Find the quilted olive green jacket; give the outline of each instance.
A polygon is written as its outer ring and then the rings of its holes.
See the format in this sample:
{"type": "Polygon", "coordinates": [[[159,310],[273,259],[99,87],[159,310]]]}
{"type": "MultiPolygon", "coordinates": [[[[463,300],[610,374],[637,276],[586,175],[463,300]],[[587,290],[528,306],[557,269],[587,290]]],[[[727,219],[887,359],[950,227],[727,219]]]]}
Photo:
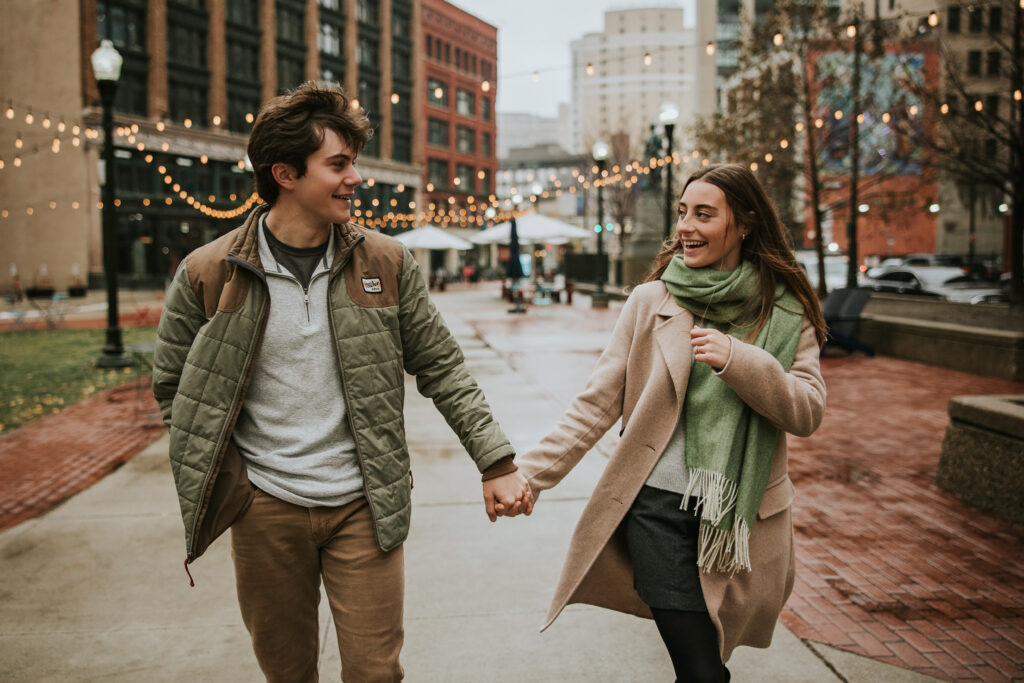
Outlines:
{"type": "MultiPolygon", "coordinates": [[[[494,419],[479,387],[465,368],[463,354],[430,299],[415,259],[400,242],[353,224],[334,225],[336,247],[328,288],[329,320],[335,339],[347,414],[380,547],[387,551],[403,543],[409,530],[412,484],[403,413],[405,371],[415,376],[420,393],[432,399],[481,472],[515,452],[494,419]]],[[[153,379],[155,395],[170,431],[170,456],[185,529],[188,564],[195,559],[248,508],[253,496],[243,459],[230,438],[247,390],[271,303],[258,253],[257,226],[262,207],[253,211],[242,226],[191,253],[179,269],[168,292],[158,330],[153,379]]]]}

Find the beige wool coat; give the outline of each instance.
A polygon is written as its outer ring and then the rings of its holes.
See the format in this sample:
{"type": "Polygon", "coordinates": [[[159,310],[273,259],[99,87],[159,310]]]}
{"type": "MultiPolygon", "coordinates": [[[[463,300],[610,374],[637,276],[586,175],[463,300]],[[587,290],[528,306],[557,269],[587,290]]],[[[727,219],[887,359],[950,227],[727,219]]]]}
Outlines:
{"type": "MultiPolygon", "coordinates": [[[[677,304],[660,280],[638,286],[624,305],[611,339],[586,385],[550,434],[516,461],[536,495],[556,485],[618,420],[622,420],[621,437],[576,528],[543,630],[549,626],[568,603],[586,603],[650,618],[650,611],[633,588],[633,572],[620,524],[672,436],[681,412],[691,366],[690,332],[695,317],[677,304]]],[[[791,507],[794,491],[787,473],[786,432],[803,437],[814,432],[823,417],[826,390],[819,368],[819,350],[813,326],[805,319],[796,356],[789,372],[767,351],[733,338],[730,358],[718,375],[752,408],[780,428],[767,488],[750,536],[751,571],[734,574],[701,572],[701,585],[710,616],[718,632],[722,661],[727,661],[736,645],[768,647],[779,615],[793,587],[795,563],[791,507]]]]}

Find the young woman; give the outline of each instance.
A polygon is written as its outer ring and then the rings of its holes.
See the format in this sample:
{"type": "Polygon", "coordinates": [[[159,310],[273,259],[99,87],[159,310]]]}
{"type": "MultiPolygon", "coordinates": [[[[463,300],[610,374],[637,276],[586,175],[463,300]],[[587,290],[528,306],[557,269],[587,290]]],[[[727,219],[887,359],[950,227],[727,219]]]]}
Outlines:
{"type": "Polygon", "coordinates": [[[793,586],[794,554],[790,507],[794,490],[787,475],[786,432],[806,437],[819,426],[825,406],[825,388],[817,360],[826,329],[817,298],[788,246],[780,220],[753,174],[740,165],[713,165],[690,176],[680,199],[676,236],[665,246],[648,281],[637,287],[623,307],[611,340],[586,386],[551,433],[536,448],[516,460],[536,494],[557,484],[617,420],[622,419],[621,439],[577,526],[545,627],[570,603],[588,603],[655,619],[680,681],[726,681],[730,675],[724,664],[737,645],[768,647],[778,616],[793,586]]]}

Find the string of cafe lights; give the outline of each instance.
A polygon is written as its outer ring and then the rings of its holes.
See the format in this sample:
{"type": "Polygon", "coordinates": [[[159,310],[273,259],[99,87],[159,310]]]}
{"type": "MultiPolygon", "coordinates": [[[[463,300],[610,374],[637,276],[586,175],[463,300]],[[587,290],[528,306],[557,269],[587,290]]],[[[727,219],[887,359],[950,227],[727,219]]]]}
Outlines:
{"type": "MultiPolygon", "coordinates": [[[[370,208],[360,208],[360,202],[356,199],[354,215],[371,227],[394,227],[415,222],[467,225],[472,224],[483,225],[484,217],[479,213],[486,208],[500,209],[501,201],[493,193],[486,201],[476,202],[469,198],[470,211],[464,207],[447,210],[432,203],[426,211],[405,213],[388,212],[383,214],[370,208]]],[[[574,170],[577,185],[562,189],[558,180],[554,191],[546,190],[530,197],[531,202],[567,191],[571,193],[599,186],[607,187],[622,182],[627,188],[640,181],[639,177],[667,164],[678,165],[694,162],[706,167],[711,161],[694,150],[693,154],[653,157],[645,163],[634,159],[621,168],[615,166],[600,177],[593,177],[597,172],[596,165],[591,171],[591,179],[574,170]]],[[[5,119],[14,120],[23,109],[25,125],[30,126],[38,123],[45,131],[52,128],[56,131],[49,150],[56,155],[63,148],[62,135],[70,130],[72,147],[81,146],[83,137],[92,141],[99,137],[99,131],[75,123],[67,124],[68,118],[36,108],[36,112],[43,111],[42,115],[33,114],[33,107],[8,99],[4,113],[5,119]]],[[[259,199],[255,192],[232,209],[217,209],[201,201],[177,184],[169,174],[162,172],[165,182],[176,188],[177,197],[199,212],[217,218],[234,218],[249,210],[259,199]]],[[[748,164],[752,171],[757,171],[761,163],[772,164],[780,150],[788,150],[792,143],[785,137],[748,164]]],[[[138,124],[117,127],[116,135],[125,139],[140,152],[145,152],[145,145],[137,140],[138,124]]],[[[10,164],[15,168],[21,168],[24,139],[19,132],[14,140],[15,152],[10,164]]],[[[933,29],[940,24],[937,12],[930,12],[924,19],[933,29]]],[[[920,106],[915,104],[898,113],[913,117],[920,115],[920,106]]],[[[541,70],[503,76],[507,79],[529,74],[535,82],[539,81],[541,70]]],[[[773,46],[782,47],[786,41],[783,32],[777,32],[772,39],[773,46]]],[[[985,105],[981,98],[967,104],[982,113],[985,105]]],[[[710,40],[704,48],[709,57],[716,53],[716,44],[710,40]]],[[[494,213],[499,220],[521,212],[507,210],[494,213]]],[[[437,100],[445,99],[444,87],[438,86],[432,93],[437,100]]],[[[592,62],[584,66],[584,74],[591,77],[597,72],[592,62]]],[[[816,129],[824,128],[825,116],[814,118],[812,124],[816,129]]],[[[893,112],[884,112],[878,119],[887,125],[894,116],[893,112]]],[[[642,60],[645,67],[654,63],[650,51],[645,51],[642,60]]],[[[850,24],[845,31],[848,38],[856,37],[856,25],[850,24]]],[[[940,115],[948,115],[952,109],[947,102],[939,106],[940,115]]],[[[846,115],[841,109],[830,114],[837,122],[846,115]]],[[[1015,89],[1012,94],[1013,101],[1022,101],[1021,89],[1015,89]]],[[[805,123],[797,122],[794,127],[794,133],[804,132],[805,123]]],[[[483,92],[490,92],[490,81],[482,81],[480,87],[483,92]]],[[[186,129],[192,128],[194,122],[186,117],[181,124],[186,129]]],[[[222,124],[221,117],[215,116],[210,120],[216,128],[222,124]]],[[[30,217],[36,213],[35,207],[26,207],[23,212],[30,217]]],[[[169,142],[160,144],[161,151],[171,154],[169,142]]],[[[165,121],[157,121],[156,128],[159,133],[165,130],[165,121]]],[[[6,218],[12,213],[6,208],[0,210],[0,217],[6,218]]],[[[0,170],[7,169],[8,163],[0,156],[0,170]]],[[[401,100],[396,92],[390,99],[394,105],[401,100]]],[[[865,123],[864,112],[857,114],[858,123],[865,123]]],[[[76,201],[70,204],[75,211],[84,204],[76,201]]],[[[255,117],[249,112],[244,119],[251,124],[255,117]]],[[[175,198],[168,196],[163,199],[166,204],[172,204],[175,198]]],[[[45,204],[54,210],[57,204],[54,200],[45,204]]],[[[360,107],[358,99],[352,99],[352,107],[360,107]]],[[[397,200],[390,199],[391,208],[397,208],[397,200]]],[[[559,70],[564,67],[550,67],[542,71],[559,70]]],[[[415,211],[415,202],[409,202],[410,211],[415,211]]],[[[152,200],[144,198],[142,204],[148,206],[152,200]]],[[[238,160],[239,167],[244,169],[244,160],[238,160]]],[[[374,181],[371,177],[366,184],[372,187],[374,181]]],[[[461,181],[454,179],[452,184],[457,187],[461,181]]],[[[38,155],[40,151],[37,144],[33,151],[38,155]]],[[[433,185],[427,184],[428,191],[433,191],[433,185]]],[[[147,162],[152,162],[152,156],[147,154],[147,162]]],[[[1024,0],[1020,0],[1020,6],[1024,10],[1024,0]]],[[[373,204],[376,210],[378,200],[374,199],[373,204]]],[[[454,203],[454,197],[449,197],[449,203],[454,203]]]]}

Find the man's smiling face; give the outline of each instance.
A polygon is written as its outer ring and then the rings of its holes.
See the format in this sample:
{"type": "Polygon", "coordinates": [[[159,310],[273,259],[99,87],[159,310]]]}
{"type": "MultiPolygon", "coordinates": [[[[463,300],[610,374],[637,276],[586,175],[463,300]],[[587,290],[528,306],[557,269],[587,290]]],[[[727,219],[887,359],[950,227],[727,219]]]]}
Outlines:
{"type": "Polygon", "coordinates": [[[345,142],[332,129],[325,129],[322,145],[307,159],[305,175],[295,180],[294,195],[299,204],[307,211],[326,223],[347,223],[351,218],[351,210],[354,191],[363,181],[355,166],[356,156],[345,142]]]}

